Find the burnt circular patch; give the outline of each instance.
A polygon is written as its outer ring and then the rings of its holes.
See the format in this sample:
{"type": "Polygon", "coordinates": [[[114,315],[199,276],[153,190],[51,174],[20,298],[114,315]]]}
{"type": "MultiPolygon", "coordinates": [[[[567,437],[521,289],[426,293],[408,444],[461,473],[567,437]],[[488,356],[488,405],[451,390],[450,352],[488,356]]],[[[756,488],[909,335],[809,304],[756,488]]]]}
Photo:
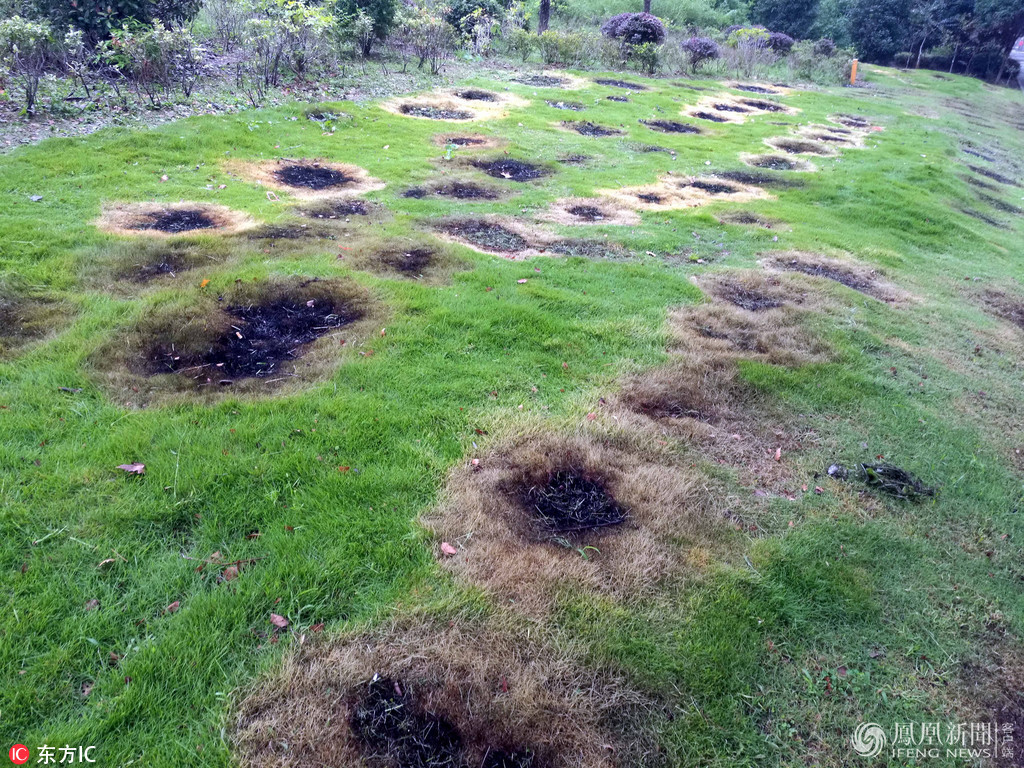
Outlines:
{"type": "Polygon", "coordinates": [[[666,133],[693,134],[697,134],[701,133],[700,129],[695,126],[677,121],[663,120],[641,120],[638,121],[643,125],[655,131],[666,133]]]}
{"type": "Polygon", "coordinates": [[[544,534],[551,537],[580,533],[617,526],[627,521],[629,512],[616,501],[601,479],[576,468],[569,467],[552,472],[545,481],[523,489],[519,496],[520,503],[533,524],[544,534]]]}
{"type": "Polygon", "coordinates": [[[620,88],[635,91],[646,91],[647,87],[643,85],[623,80],[602,78],[600,79],[595,79],[595,83],[606,86],[620,88]]]}
{"type": "Polygon", "coordinates": [[[439,228],[450,235],[460,239],[482,250],[503,253],[513,253],[527,249],[530,245],[525,238],[507,228],[495,223],[483,220],[473,219],[465,219],[442,223],[439,228]]]}
{"type": "Polygon", "coordinates": [[[355,215],[364,216],[369,215],[369,206],[365,201],[359,200],[345,200],[326,204],[313,209],[308,210],[308,215],[313,218],[320,219],[333,219],[355,215]]]}
{"type": "Polygon", "coordinates": [[[498,199],[499,195],[494,189],[487,188],[471,182],[455,181],[438,187],[434,190],[435,194],[462,200],[494,200],[498,199]]]}
{"type": "Polygon", "coordinates": [[[706,192],[710,194],[737,194],[740,190],[730,185],[712,181],[702,180],[695,180],[685,184],[684,186],[698,189],[706,192]]]}
{"type": "Polygon", "coordinates": [[[599,208],[595,206],[583,205],[576,205],[566,208],[567,212],[573,216],[588,221],[597,221],[605,218],[604,212],[599,208]]]}
{"type": "Polygon", "coordinates": [[[572,130],[583,136],[594,137],[604,137],[617,135],[621,135],[621,130],[599,125],[589,121],[574,122],[568,121],[562,123],[563,126],[572,130]]]}
{"type": "Polygon", "coordinates": [[[651,204],[658,204],[663,203],[665,199],[663,196],[653,193],[638,193],[636,196],[639,201],[651,204]]]}
{"type": "Polygon", "coordinates": [[[746,106],[759,111],[776,113],[785,111],[785,107],[770,101],[753,99],[741,99],[740,103],[746,106]]]}
{"type": "Polygon", "coordinates": [[[751,110],[745,107],[727,102],[713,104],[714,109],[718,111],[737,113],[749,113],[751,110]]]}
{"type": "Polygon", "coordinates": [[[453,136],[446,139],[447,143],[460,147],[474,146],[484,144],[485,140],[481,138],[468,136],[453,136]]]}
{"type": "Polygon", "coordinates": [[[558,162],[569,165],[582,165],[593,158],[590,156],[579,154],[571,154],[564,157],[560,158],[558,162]]]}
{"type": "Polygon", "coordinates": [[[833,265],[798,259],[777,261],[778,266],[789,271],[793,271],[808,275],[825,278],[839,283],[857,291],[870,294],[874,286],[874,282],[863,277],[850,270],[833,265]]]}
{"type": "Polygon", "coordinates": [[[524,182],[543,177],[550,172],[538,165],[510,158],[502,158],[495,160],[485,160],[475,161],[473,165],[494,178],[520,182],[524,182]]]}
{"type": "Polygon", "coordinates": [[[555,76],[543,75],[526,75],[517,78],[513,78],[513,82],[535,87],[543,87],[550,88],[563,87],[569,83],[568,79],[555,76]]]}
{"type": "Polygon", "coordinates": [[[463,110],[445,108],[437,106],[418,104],[410,104],[406,103],[399,106],[399,112],[404,115],[435,120],[467,120],[473,118],[473,113],[463,110]]]}
{"type": "Polygon", "coordinates": [[[546,100],[547,105],[553,108],[561,110],[582,111],[586,109],[586,105],[579,102],[569,101],[560,101],[546,100]]]}
{"type": "Polygon", "coordinates": [[[762,292],[739,285],[731,284],[724,284],[719,291],[719,295],[725,300],[742,309],[753,312],[758,312],[781,307],[782,302],[762,292]]]}
{"type": "Polygon", "coordinates": [[[705,120],[718,123],[724,123],[728,122],[728,118],[705,111],[697,111],[691,114],[694,117],[705,120]]]}
{"type": "Polygon", "coordinates": [[[779,91],[771,88],[746,84],[737,84],[733,88],[745,92],[769,95],[780,95],[779,91]]]}
{"type": "Polygon", "coordinates": [[[758,168],[779,171],[791,171],[798,170],[802,167],[798,162],[782,156],[776,155],[764,155],[749,159],[749,163],[758,168]]]}
{"type": "Polygon", "coordinates": [[[267,296],[263,301],[229,305],[221,310],[225,316],[223,331],[189,351],[161,340],[153,340],[145,352],[144,369],[148,375],[178,373],[197,379],[218,378],[223,385],[237,378],[265,378],[277,372],[281,363],[296,359],[303,354],[305,346],[331,331],[359,320],[363,315],[361,308],[338,298],[328,291],[310,287],[316,280],[290,291],[267,296]]]}
{"type": "Polygon", "coordinates": [[[284,185],[297,188],[302,188],[318,191],[345,186],[355,181],[355,177],[349,175],[337,169],[316,164],[288,164],[275,169],[272,174],[277,181],[284,185]]]}
{"type": "Polygon", "coordinates": [[[418,275],[435,263],[437,253],[431,248],[414,248],[413,249],[386,251],[379,254],[378,260],[385,266],[391,269],[407,275],[418,275]]]}
{"type": "Polygon", "coordinates": [[[173,234],[199,230],[216,228],[217,224],[203,209],[196,209],[172,208],[144,214],[128,228],[138,230],[155,230],[166,233],[173,234]]]}
{"type": "Polygon", "coordinates": [[[791,154],[805,154],[826,155],[830,154],[828,148],[816,141],[791,138],[780,138],[772,141],[772,145],[779,150],[791,154]]]}
{"type": "Polygon", "coordinates": [[[428,193],[426,189],[421,187],[414,187],[404,191],[402,194],[402,198],[417,199],[425,198],[428,193]]]}
{"type": "Polygon", "coordinates": [[[865,129],[870,127],[871,123],[867,119],[857,116],[845,114],[839,114],[834,116],[834,120],[847,127],[859,129],[865,129]]]}
{"type": "Polygon", "coordinates": [[[606,97],[606,99],[613,102],[622,103],[627,103],[631,100],[627,96],[619,95],[613,95],[606,97]]]}
{"type": "Polygon", "coordinates": [[[498,100],[498,95],[492,92],[480,89],[470,89],[455,91],[455,95],[459,98],[465,100],[489,102],[494,102],[498,100]]]}

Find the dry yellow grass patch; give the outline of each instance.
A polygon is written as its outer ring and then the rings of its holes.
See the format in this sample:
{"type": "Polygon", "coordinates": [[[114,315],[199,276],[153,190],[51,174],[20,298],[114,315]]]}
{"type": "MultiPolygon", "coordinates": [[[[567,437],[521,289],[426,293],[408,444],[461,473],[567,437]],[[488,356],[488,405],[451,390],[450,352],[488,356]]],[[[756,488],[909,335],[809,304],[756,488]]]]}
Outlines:
{"type": "Polygon", "coordinates": [[[640,224],[640,218],[635,211],[613,204],[606,199],[572,197],[556,200],[549,209],[537,218],[562,225],[600,225],[633,226],[640,224]]]}
{"type": "Polygon", "coordinates": [[[797,135],[811,140],[846,149],[860,149],[865,148],[865,133],[850,129],[820,124],[809,124],[799,127],[796,131],[797,135]]]}
{"type": "Polygon", "coordinates": [[[493,149],[505,146],[506,140],[500,137],[468,132],[446,132],[434,136],[433,140],[436,145],[442,148],[446,148],[453,145],[460,151],[493,149]]]}
{"type": "Polygon", "coordinates": [[[105,205],[99,218],[92,223],[101,230],[116,235],[159,237],[163,238],[181,236],[233,234],[253,228],[258,223],[247,214],[219,205],[201,202],[182,202],[173,203],[142,202],[138,203],[112,203],[105,205]],[[179,231],[167,231],[163,228],[165,224],[179,231]],[[170,223],[175,219],[181,219],[176,223],[170,223]]]}
{"type": "Polygon", "coordinates": [[[285,659],[280,671],[249,689],[236,712],[232,740],[240,765],[256,768],[314,766],[482,765],[527,765],[522,762],[496,760],[499,754],[534,757],[530,764],[547,768],[614,768],[647,763],[653,745],[633,725],[642,722],[648,729],[656,716],[652,704],[612,671],[589,668],[534,628],[522,629],[492,618],[407,616],[377,629],[301,644],[285,659]],[[444,755],[410,744],[414,738],[429,745],[454,732],[456,747],[444,755]],[[370,715],[386,713],[391,728],[372,727],[383,721],[370,715]]]}
{"type": "Polygon", "coordinates": [[[351,164],[330,162],[324,159],[294,159],[282,158],[276,160],[254,161],[230,161],[225,165],[228,172],[243,179],[274,190],[286,192],[295,198],[304,200],[329,198],[352,197],[383,189],[387,185],[382,181],[373,177],[364,169],[351,164]],[[305,170],[312,178],[304,184],[290,181],[289,175],[294,169],[305,170]]]}
{"type": "Polygon", "coordinates": [[[735,203],[774,199],[768,192],[761,188],[711,176],[701,177],[688,177],[669,174],[660,178],[656,183],[642,186],[597,190],[597,194],[617,204],[636,210],[664,211],[691,208],[726,201],[735,203]]]}
{"type": "Polygon", "coordinates": [[[831,349],[805,328],[808,310],[825,311],[830,307],[820,294],[812,291],[812,286],[796,277],[786,278],[755,272],[733,271],[727,274],[706,276],[697,283],[717,301],[676,309],[670,315],[669,324],[672,340],[670,351],[705,360],[709,354],[717,359],[753,359],[777,365],[795,366],[831,360],[831,349]]]}
{"type": "Polygon", "coordinates": [[[468,582],[482,586],[501,602],[512,602],[527,614],[544,615],[559,593],[590,590],[631,598],[649,595],[662,581],[683,575],[687,550],[696,545],[708,548],[721,532],[720,515],[715,512],[716,494],[708,491],[706,477],[681,465],[646,434],[615,429],[600,434],[598,423],[590,430],[567,436],[535,430],[504,442],[479,459],[456,468],[450,475],[441,503],[422,521],[435,535],[438,546],[445,541],[458,550],[451,558],[439,553],[445,567],[468,582]],[[569,476],[582,479],[604,490],[595,497],[618,505],[625,513],[625,521],[580,531],[566,525],[555,529],[541,515],[530,489],[550,489],[569,476]]]}
{"type": "Polygon", "coordinates": [[[771,271],[797,272],[811,277],[837,282],[847,287],[888,303],[901,303],[911,300],[911,294],[890,282],[877,270],[849,259],[839,259],[816,254],[797,251],[789,251],[767,254],[761,261],[762,266],[771,271]]]}
{"type": "Polygon", "coordinates": [[[405,117],[463,123],[500,119],[506,117],[512,108],[521,108],[529,105],[529,101],[509,92],[490,91],[485,89],[463,88],[440,90],[408,97],[396,97],[383,102],[379,106],[386,111],[405,117]],[[471,99],[459,95],[468,92],[487,93],[494,100],[471,99]]]}

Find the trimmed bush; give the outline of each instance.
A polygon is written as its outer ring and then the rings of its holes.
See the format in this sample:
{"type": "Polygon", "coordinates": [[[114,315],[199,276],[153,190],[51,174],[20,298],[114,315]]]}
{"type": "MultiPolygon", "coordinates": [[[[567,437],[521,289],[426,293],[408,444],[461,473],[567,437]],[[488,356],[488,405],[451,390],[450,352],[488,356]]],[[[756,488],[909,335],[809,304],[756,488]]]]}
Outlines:
{"type": "Polygon", "coordinates": [[[691,69],[696,70],[700,68],[706,63],[721,58],[721,49],[717,42],[710,38],[694,36],[682,42],[680,46],[688,61],[691,69]]]}
{"type": "Polygon", "coordinates": [[[787,54],[793,47],[795,40],[787,34],[779,32],[770,32],[767,42],[767,46],[772,50],[783,55],[787,54]]]}
{"type": "Polygon", "coordinates": [[[813,52],[816,56],[829,57],[835,55],[838,49],[836,44],[831,38],[822,38],[814,44],[813,52]]]}
{"type": "Polygon", "coordinates": [[[601,27],[601,33],[607,37],[620,40],[623,44],[640,45],[647,43],[661,44],[665,38],[665,30],[661,21],[651,14],[643,13],[624,13],[613,17],[604,22],[601,27]]]}

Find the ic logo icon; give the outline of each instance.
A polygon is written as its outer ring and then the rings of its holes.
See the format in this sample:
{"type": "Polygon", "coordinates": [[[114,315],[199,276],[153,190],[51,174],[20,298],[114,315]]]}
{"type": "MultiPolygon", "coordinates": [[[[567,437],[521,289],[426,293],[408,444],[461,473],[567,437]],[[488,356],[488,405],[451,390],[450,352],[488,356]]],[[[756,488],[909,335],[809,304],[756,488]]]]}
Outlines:
{"type": "Polygon", "coordinates": [[[863,722],[857,726],[851,740],[852,745],[857,754],[864,757],[874,757],[880,754],[885,745],[886,739],[885,732],[877,723],[863,722]]]}
{"type": "Polygon", "coordinates": [[[29,748],[22,744],[16,744],[9,749],[9,757],[12,762],[17,765],[21,765],[27,762],[30,758],[29,748]]]}

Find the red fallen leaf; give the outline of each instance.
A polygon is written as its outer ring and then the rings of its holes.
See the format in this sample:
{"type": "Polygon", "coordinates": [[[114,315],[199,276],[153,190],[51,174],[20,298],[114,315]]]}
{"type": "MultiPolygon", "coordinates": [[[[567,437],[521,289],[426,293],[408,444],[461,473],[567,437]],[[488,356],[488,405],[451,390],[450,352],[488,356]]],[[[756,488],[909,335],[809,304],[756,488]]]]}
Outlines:
{"type": "Polygon", "coordinates": [[[133,463],[131,464],[125,464],[119,465],[115,468],[122,470],[129,474],[145,475],[145,465],[141,463],[133,463]]]}
{"type": "Polygon", "coordinates": [[[286,532],[294,532],[294,527],[289,525],[287,525],[283,528],[285,528],[286,532]]]}
{"type": "Polygon", "coordinates": [[[322,622],[318,623],[309,628],[311,632],[317,633],[321,632],[324,628],[325,624],[322,622]]]}
{"type": "Polygon", "coordinates": [[[478,435],[486,435],[489,433],[485,430],[483,430],[479,428],[475,428],[474,432],[478,435]]]}
{"type": "Polygon", "coordinates": [[[222,573],[222,577],[224,581],[229,581],[234,579],[238,577],[239,571],[237,566],[232,565],[227,567],[222,573]]]}
{"type": "Polygon", "coordinates": [[[270,619],[271,623],[277,627],[282,629],[289,626],[289,621],[284,617],[280,615],[275,613],[270,613],[270,619]]]}
{"type": "Polygon", "coordinates": [[[257,538],[261,535],[260,531],[256,530],[251,532],[246,535],[246,539],[252,540],[257,538]]]}
{"type": "Polygon", "coordinates": [[[440,546],[441,552],[445,555],[449,557],[453,556],[457,554],[457,549],[448,542],[443,542],[440,546]]]}
{"type": "Polygon", "coordinates": [[[99,601],[96,599],[91,599],[85,603],[85,610],[90,611],[98,609],[100,605],[99,601]]]}
{"type": "Polygon", "coordinates": [[[568,370],[569,367],[567,362],[563,362],[562,365],[562,366],[564,370],[568,370]]]}
{"type": "Polygon", "coordinates": [[[180,601],[175,601],[169,604],[165,610],[165,613],[172,614],[178,610],[180,606],[180,601]]]}
{"type": "Polygon", "coordinates": [[[114,652],[109,652],[109,662],[110,666],[114,667],[118,666],[120,660],[120,656],[114,652]]]}
{"type": "Polygon", "coordinates": [[[485,292],[489,292],[493,291],[493,287],[486,287],[485,290],[485,292]]]}
{"type": "Polygon", "coordinates": [[[781,447],[778,447],[774,455],[774,460],[778,462],[779,461],[781,461],[781,447]]]}
{"type": "Polygon", "coordinates": [[[837,671],[840,677],[844,677],[847,675],[848,671],[846,667],[845,666],[841,666],[839,667],[838,667],[837,671]]]}
{"type": "Polygon", "coordinates": [[[339,466],[337,471],[344,473],[349,471],[350,470],[350,466],[339,466]]]}
{"type": "Polygon", "coordinates": [[[814,487],[814,492],[819,495],[823,493],[824,493],[824,489],[819,486],[814,487]]]}

